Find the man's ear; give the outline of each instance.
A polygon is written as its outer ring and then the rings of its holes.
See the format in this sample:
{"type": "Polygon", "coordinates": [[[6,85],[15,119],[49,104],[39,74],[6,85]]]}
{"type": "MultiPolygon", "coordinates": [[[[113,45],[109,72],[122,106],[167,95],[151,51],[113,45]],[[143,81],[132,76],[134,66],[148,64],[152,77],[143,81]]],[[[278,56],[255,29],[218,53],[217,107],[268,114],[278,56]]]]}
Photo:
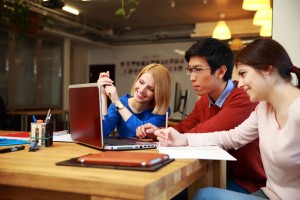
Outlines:
{"type": "Polygon", "coordinates": [[[221,66],[217,71],[217,77],[218,79],[222,79],[227,71],[227,67],[225,65],[221,65],[221,66]]]}

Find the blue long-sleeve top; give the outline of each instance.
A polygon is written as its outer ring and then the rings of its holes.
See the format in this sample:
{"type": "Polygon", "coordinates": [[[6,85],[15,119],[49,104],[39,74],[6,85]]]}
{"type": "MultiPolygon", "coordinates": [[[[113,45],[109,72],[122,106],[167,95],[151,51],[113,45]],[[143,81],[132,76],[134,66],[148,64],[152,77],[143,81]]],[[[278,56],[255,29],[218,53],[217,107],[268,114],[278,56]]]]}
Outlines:
{"type": "MultiPolygon", "coordinates": [[[[150,123],[158,127],[166,126],[165,125],[166,115],[162,115],[154,114],[152,113],[153,109],[153,108],[148,109],[136,114],[130,108],[128,103],[128,99],[132,97],[131,95],[127,94],[121,97],[120,96],[120,100],[123,104],[132,114],[129,119],[125,122],[117,110],[117,109],[113,103],[111,103],[108,109],[108,113],[105,117],[104,115],[104,120],[102,121],[103,127],[104,136],[107,136],[114,131],[114,130],[117,126],[118,136],[123,137],[132,137],[136,136],[136,128],[144,124],[149,123],[150,123]]],[[[168,108],[168,113],[170,113],[170,108],[168,108]]]]}

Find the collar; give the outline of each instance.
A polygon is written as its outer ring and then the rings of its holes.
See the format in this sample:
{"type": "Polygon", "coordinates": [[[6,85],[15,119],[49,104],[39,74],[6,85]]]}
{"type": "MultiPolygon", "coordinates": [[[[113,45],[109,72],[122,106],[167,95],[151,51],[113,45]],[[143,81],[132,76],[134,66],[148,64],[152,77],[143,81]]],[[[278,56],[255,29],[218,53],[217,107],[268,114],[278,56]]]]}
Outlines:
{"type": "Polygon", "coordinates": [[[213,102],[211,98],[208,95],[209,101],[209,107],[212,106],[218,106],[220,109],[224,103],[226,99],[230,93],[235,87],[235,83],[231,80],[228,80],[227,84],[224,90],[220,96],[217,100],[216,102],[213,102]]]}

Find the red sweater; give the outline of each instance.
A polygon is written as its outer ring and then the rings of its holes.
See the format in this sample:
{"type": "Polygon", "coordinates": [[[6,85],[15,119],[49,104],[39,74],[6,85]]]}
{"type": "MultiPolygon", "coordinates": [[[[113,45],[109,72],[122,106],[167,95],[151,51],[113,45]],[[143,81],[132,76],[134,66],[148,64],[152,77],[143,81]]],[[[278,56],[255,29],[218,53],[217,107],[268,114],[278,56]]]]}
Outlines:
{"type": "MultiPolygon", "coordinates": [[[[172,127],[182,133],[201,133],[219,131],[232,129],[242,123],[256,107],[257,103],[251,103],[248,96],[244,90],[237,88],[238,82],[235,81],[235,87],[228,96],[221,108],[213,105],[209,106],[209,102],[208,95],[204,95],[197,101],[193,110],[182,122],[172,127]]],[[[237,158],[237,161],[231,161],[227,162],[227,177],[233,180],[250,192],[255,192],[261,187],[265,186],[266,182],[266,177],[262,163],[258,144],[259,140],[257,139],[252,142],[237,150],[232,149],[228,151],[233,157],[237,158]]]]}

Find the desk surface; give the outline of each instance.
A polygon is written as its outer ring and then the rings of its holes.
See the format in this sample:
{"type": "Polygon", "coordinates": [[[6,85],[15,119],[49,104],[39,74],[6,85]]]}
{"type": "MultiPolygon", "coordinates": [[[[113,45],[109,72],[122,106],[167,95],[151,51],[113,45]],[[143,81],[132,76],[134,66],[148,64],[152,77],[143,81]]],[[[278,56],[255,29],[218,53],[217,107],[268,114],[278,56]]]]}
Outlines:
{"type": "MultiPolygon", "coordinates": [[[[7,192],[0,195],[3,197],[11,195],[22,197],[32,195],[36,197],[39,195],[45,199],[45,193],[49,199],[64,195],[64,199],[102,199],[142,199],[170,199],[185,188],[191,186],[196,187],[195,182],[200,186],[211,186],[224,187],[224,180],[220,180],[220,161],[190,160],[176,160],[155,172],[148,172],[124,170],[119,170],[95,168],[88,168],[61,166],[56,166],[54,163],[87,154],[100,152],[99,150],[72,143],[63,143],[55,142],[52,147],[41,149],[35,152],[28,152],[29,148],[27,144],[25,150],[0,154],[0,190],[7,192]]],[[[148,151],[158,151],[156,150],[145,150],[148,151]]]]}

